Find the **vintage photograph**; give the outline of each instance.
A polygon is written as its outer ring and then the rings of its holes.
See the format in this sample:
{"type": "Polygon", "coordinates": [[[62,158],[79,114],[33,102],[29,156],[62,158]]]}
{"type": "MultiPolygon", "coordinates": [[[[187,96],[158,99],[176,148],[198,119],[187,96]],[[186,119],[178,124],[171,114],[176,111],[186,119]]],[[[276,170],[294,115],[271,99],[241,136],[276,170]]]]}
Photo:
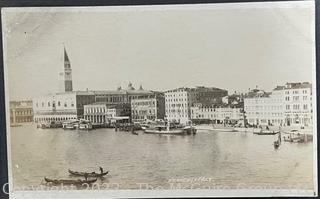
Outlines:
{"type": "Polygon", "coordinates": [[[131,191],[139,197],[190,196],[195,192],[199,196],[216,196],[220,195],[247,196],[317,196],[317,139],[315,53],[315,10],[313,1],[287,2],[208,4],[147,6],[2,8],[7,124],[10,193],[32,194],[41,191],[48,194],[63,190],[64,194],[102,194],[115,197],[124,190],[129,198],[131,191]]]}

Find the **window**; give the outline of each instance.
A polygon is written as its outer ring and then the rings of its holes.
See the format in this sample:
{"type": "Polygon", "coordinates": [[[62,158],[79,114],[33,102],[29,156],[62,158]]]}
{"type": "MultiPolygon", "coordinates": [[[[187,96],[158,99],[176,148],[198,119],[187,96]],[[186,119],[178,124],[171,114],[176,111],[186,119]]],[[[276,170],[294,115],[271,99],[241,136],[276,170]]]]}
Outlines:
{"type": "Polygon", "coordinates": [[[58,106],[62,105],[61,104],[59,100],[58,102],[58,106]]]}

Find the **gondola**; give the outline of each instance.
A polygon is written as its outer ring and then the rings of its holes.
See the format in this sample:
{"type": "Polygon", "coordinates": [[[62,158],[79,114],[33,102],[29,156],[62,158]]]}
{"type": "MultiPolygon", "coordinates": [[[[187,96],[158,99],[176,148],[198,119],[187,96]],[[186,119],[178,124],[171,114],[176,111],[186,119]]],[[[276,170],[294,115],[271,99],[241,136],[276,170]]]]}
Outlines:
{"type": "Polygon", "coordinates": [[[274,148],[277,149],[279,148],[280,144],[280,142],[278,141],[274,141],[274,148]]]}
{"type": "Polygon", "coordinates": [[[79,180],[74,180],[58,179],[50,179],[45,177],[45,182],[54,184],[58,185],[56,184],[72,185],[76,185],[91,184],[97,181],[97,178],[88,180],[83,180],[77,179],[79,180]]]}
{"type": "Polygon", "coordinates": [[[140,135],[136,132],[132,131],[131,133],[135,135],[140,135]]]}
{"type": "Polygon", "coordinates": [[[260,135],[274,135],[279,133],[279,131],[262,131],[260,132],[253,132],[253,134],[260,135]]]}
{"type": "Polygon", "coordinates": [[[92,173],[86,172],[81,172],[73,171],[69,169],[68,168],[68,172],[73,175],[77,176],[81,176],[94,177],[102,177],[108,174],[109,171],[107,171],[102,173],[90,172],[92,173]]]}

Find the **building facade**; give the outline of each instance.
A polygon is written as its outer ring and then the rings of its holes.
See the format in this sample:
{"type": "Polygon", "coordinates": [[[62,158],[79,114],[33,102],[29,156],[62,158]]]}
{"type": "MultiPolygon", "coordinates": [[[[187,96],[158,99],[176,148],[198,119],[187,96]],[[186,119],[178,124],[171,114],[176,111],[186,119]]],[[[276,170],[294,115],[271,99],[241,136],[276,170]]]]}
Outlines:
{"type": "Polygon", "coordinates": [[[180,88],[171,90],[165,92],[165,109],[166,119],[171,122],[187,123],[190,119],[191,115],[191,111],[190,108],[195,101],[196,103],[196,96],[195,89],[189,88],[180,88]]]}
{"type": "Polygon", "coordinates": [[[71,92],[67,92],[51,94],[41,97],[33,99],[34,121],[37,122],[60,121],[83,118],[84,109],[83,106],[87,104],[95,103],[95,96],[93,92],[81,91],[73,91],[71,92]]]}
{"type": "Polygon", "coordinates": [[[127,103],[119,104],[113,104],[101,102],[97,102],[92,104],[84,105],[84,119],[88,120],[93,123],[99,124],[108,123],[110,124],[113,119],[124,116],[129,118],[131,113],[130,106],[131,105],[127,103]]]}
{"type": "Polygon", "coordinates": [[[136,90],[133,86],[132,83],[129,83],[127,88],[125,89],[121,89],[123,88],[119,87],[115,90],[107,91],[93,91],[95,95],[95,101],[98,102],[102,102],[114,104],[131,103],[131,100],[136,99],[142,99],[151,98],[154,96],[155,92],[154,91],[144,90],[141,85],[140,88],[136,90]]]}
{"type": "Polygon", "coordinates": [[[154,97],[138,99],[132,99],[131,102],[131,114],[132,122],[142,122],[148,120],[164,119],[165,115],[165,99],[163,95],[163,94],[158,93],[160,94],[155,94],[155,96],[154,97]]]}
{"type": "Polygon", "coordinates": [[[277,86],[270,94],[262,96],[257,95],[248,97],[244,99],[244,107],[248,123],[255,125],[264,125],[287,126],[295,125],[302,126],[312,126],[312,84],[305,82],[303,83],[288,83],[284,86],[277,86]]]}
{"type": "Polygon", "coordinates": [[[276,90],[284,95],[284,115],[285,125],[288,126],[292,125],[307,126],[311,126],[313,123],[313,118],[312,95],[312,84],[308,83],[309,82],[306,82],[302,83],[288,83],[283,87],[278,87],[276,90]]]}
{"type": "Polygon", "coordinates": [[[282,126],[284,122],[283,117],[284,117],[283,108],[284,106],[282,96],[275,92],[267,96],[258,96],[247,98],[244,99],[244,108],[246,116],[247,122],[252,125],[273,125],[282,126]]]}
{"type": "Polygon", "coordinates": [[[222,103],[222,98],[229,93],[225,90],[212,87],[208,88],[209,87],[197,87],[195,88],[181,88],[170,90],[165,92],[165,99],[166,119],[173,122],[186,123],[191,120],[191,108],[195,103],[199,103],[203,105],[208,106],[217,105],[222,103]]]}
{"type": "Polygon", "coordinates": [[[33,120],[33,113],[32,100],[25,100],[23,101],[10,101],[10,123],[12,124],[19,123],[32,122],[33,120]]]}
{"type": "Polygon", "coordinates": [[[198,121],[205,120],[210,121],[214,124],[231,123],[239,123],[239,122],[244,120],[243,108],[221,107],[207,106],[203,106],[200,104],[191,107],[191,119],[194,121],[198,121]]]}

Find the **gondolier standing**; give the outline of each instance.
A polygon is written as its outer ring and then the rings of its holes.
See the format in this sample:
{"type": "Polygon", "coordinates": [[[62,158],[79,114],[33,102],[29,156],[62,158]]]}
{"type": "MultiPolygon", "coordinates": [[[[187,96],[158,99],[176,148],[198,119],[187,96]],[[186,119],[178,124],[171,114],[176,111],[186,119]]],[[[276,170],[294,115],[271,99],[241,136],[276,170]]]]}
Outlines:
{"type": "Polygon", "coordinates": [[[101,167],[99,167],[101,174],[103,173],[103,168],[101,167]]]}
{"type": "Polygon", "coordinates": [[[88,178],[88,174],[86,172],[84,175],[86,182],[88,178]]]}

